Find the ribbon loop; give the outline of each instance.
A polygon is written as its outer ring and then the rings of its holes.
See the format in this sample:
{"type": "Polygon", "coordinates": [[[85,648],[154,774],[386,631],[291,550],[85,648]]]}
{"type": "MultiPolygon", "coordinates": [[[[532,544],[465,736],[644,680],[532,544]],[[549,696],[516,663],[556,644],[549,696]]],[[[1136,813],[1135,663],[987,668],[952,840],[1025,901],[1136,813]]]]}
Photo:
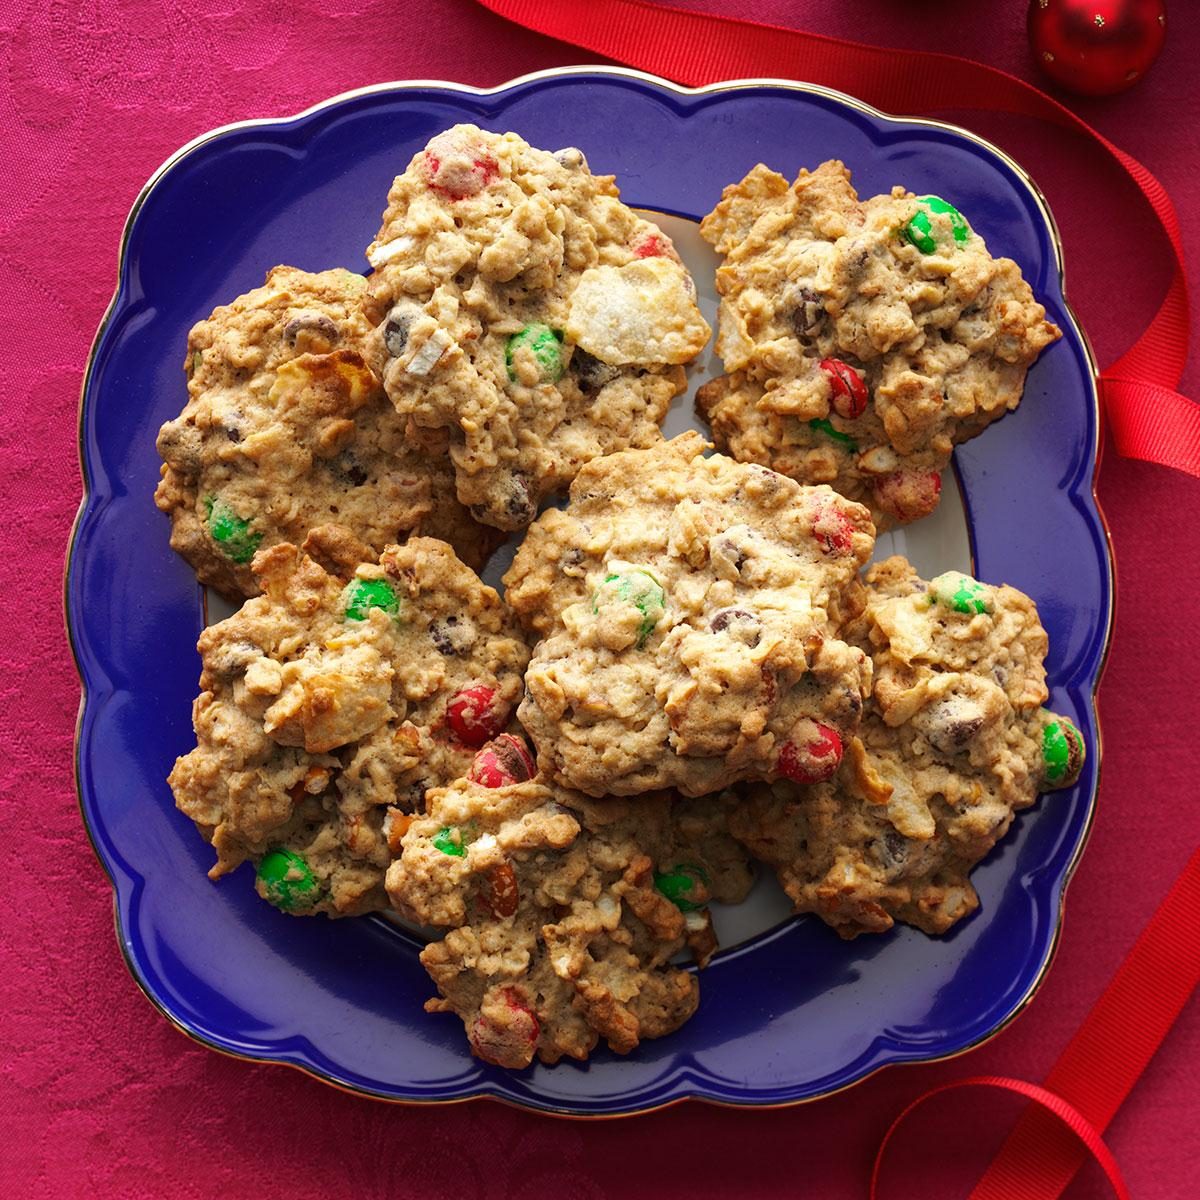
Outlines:
{"type": "Polygon", "coordinates": [[[1101,394],[1114,447],[1120,455],[1174,468],[1200,477],[1200,421],[1196,420],[1197,405],[1170,388],[1136,378],[1118,378],[1105,373],[1100,380],[1101,394]]]}
{"type": "MultiPolygon", "coordinates": [[[[976,1076],[936,1087],[916,1098],[895,1118],[882,1140],[873,1166],[870,1184],[870,1200],[877,1200],[879,1179],[886,1150],[894,1135],[910,1114],[934,1097],[944,1093],[970,1087],[991,1087],[1013,1092],[1033,1102],[1066,1126],[1099,1162],[1119,1200],[1130,1200],[1130,1194],[1116,1161],[1095,1126],[1065,1099],[1043,1087],[1021,1080],[998,1076],[976,1076]]],[[[979,1182],[968,1200],[1033,1200],[1046,1194],[1040,1190],[1022,1190],[1021,1179],[993,1170],[979,1182]]]]}

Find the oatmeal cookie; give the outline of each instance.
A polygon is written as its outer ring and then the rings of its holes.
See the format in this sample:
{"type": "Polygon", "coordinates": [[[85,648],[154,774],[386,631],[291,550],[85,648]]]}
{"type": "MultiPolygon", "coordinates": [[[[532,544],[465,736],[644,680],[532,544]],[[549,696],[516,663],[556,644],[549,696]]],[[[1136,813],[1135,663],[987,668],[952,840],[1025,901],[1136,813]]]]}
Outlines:
{"type": "Polygon", "coordinates": [[[581,152],[572,148],[552,154],[532,147],[512,133],[496,134],[463,124],[436,136],[394,182],[379,234],[366,253],[374,270],[365,308],[374,326],[371,359],[398,411],[423,429],[449,435],[459,497],[480,520],[504,530],[521,530],[533,519],[543,498],[567,485],[586,461],[617,450],[656,444],[670,400],[685,387],[683,367],[706,344],[710,332],[696,306],[694,286],[665,234],[621,203],[612,177],[592,175],[581,152]]]}
{"type": "Polygon", "coordinates": [[[888,930],[896,920],[939,934],[979,906],[968,872],[1008,830],[1015,811],[1033,804],[1038,792],[1072,786],[1085,760],[1083,738],[1070,720],[1044,709],[1047,639],[1032,601],[1012,587],[990,587],[954,571],[925,584],[902,558],[891,558],[868,572],[870,602],[855,631],[873,655],[874,684],[858,737],[853,739],[837,775],[809,788],[782,782],[747,789],[730,816],[731,831],[757,856],[773,866],[798,912],[814,912],[845,937],[888,930]]]}
{"type": "Polygon", "coordinates": [[[289,912],[347,915],[385,906],[383,875],[404,831],[404,816],[419,809],[426,788],[451,782],[469,767],[477,748],[507,727],[519,695],[528,652],[501,600],[439,540],[420,538],[385,548],[378,563],[364,560],[369,552],[336,527],[310,533],[303,551],[285,542],[257,552],[253,564],[263,594],[246,602],[239,612],[200,634],[203,670],[193,715],[198,747],[178,760],[169,778],[179,808],[196,822],[218,855],[210,876],[217,879],[249,858],[257,863],[259,893],[289,912]]]}
{"type": "Polygon", "coordinates": [[[669,786],[695,797],[745,779],[822,777],[837,768],[845,738],[855,731],[870,672],[865,653],[839,639],[837,629],[862,603],[857,573],[873,547],[873,530],[866,510],[826,488],[805,488],[772,471],[719,456],[701,458],[706,443],[691,432],[651,450],[623,452],[592,463],[579,472],[566,511],[550,510],[532,526],[505,579],[509,604],[542,639],[534,650],[519,716],[538,748],[540,765],[550,779],[593,795],[631,795],[669,786]]]}
{"type": "Polygon", "coordinates": [[[369,328],[360,312],[365,279],[344,269],[311,274],[289,267],[276,267],[263,286],[220,308],[190,331],[187,351],[188,401],[180,416],[162,426],[156,445],[165,462],[154,501],[172,520],[171,545],[194,567],[200,580],[232,597],[253,596],[259,591],[251,565],[256,551],[283,542],[300,543],[312,528],[337,520],[377,553],[412,530],[450,541],[465,560],[478,567],[497,542],[493,532],[478,525],[456,499],[448,454],[411,446],[404,425],[361,355],[369,328]]]}
{"type": "Polygon", "coordinates": [[[642,1040],[671,1033],[692,1015],[699,999],[696,976],[670,962],[686,946],[702,964],[716,947],[706,906],[711,894],[705,848],[718,863],[730,859],[725,850],[693,828],[681,840],[668,793],[627,800],[596,800],[522,776],[521,771],[490,783],[466,779],[427,794],[427,813],[408,824],[401,855],[388,870],[387,890],[395,906],[409,920],[450,930],[420,955],[440,995],[426,1004],[428,1012],[455,1012],[463,1022],[473,1052],[485,1061],[509,1068],[526,1067],[535,1056],[550,1064],[565,1056],[583,1060],[602,1037],[618,1054],[630,1052],[642,1040]]]}
{"type": "Polygon", "coordinates": [[[890,194],[859,200],[843,164],[830,160],[792,183],[760,164],[725,194],[701,225],[702,234],[725,258],[716,278],[721,299],[717,348],[727,373],[701,388],[697,401],[718,446],[740,460],[765,464],[804,483],[824,483],[869,507],[879,530],[925,516],[937,506],[942,476],[955,444],[975,436],[1019,403],[1027,370],[1043,348],[1061,336],[1011,260],[991,257],[983,240],[953,206],[935,196],[918,197],[897,186],[890,194]]]}

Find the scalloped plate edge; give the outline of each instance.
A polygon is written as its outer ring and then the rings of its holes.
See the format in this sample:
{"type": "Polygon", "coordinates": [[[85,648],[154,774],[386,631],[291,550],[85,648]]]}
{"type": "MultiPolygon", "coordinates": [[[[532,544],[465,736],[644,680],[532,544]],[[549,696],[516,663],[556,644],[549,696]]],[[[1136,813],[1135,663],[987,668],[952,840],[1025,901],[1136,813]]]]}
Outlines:
{"type": "MultiPolygon", "coordinates": [[[[1025,1011],[1046,978],[1061,939],[1066,892],[1091,835],[1103,762],[1102,732],[1095,698],[1110,652],[1116,599],[1115,563],[1110,531],[1094,487],[1100,460],[1098,370],[1094,351],[1066,296],[1064,263],[1060,231],[1042,193],[1027,171],[1003,150],[973,132],[948,122],[886,113],[854,97],[820,85],[775,78],[747,78],[689,88],[635,69],[585,66],[548,69],[523,75],[487,89],[432,78],[395,81],[345,91],[289,116],[234,121],[202,133],[178,149],[155,170],[137,195],[124,224],[118,250],[117,283],[93,340],[81,383],[77,432],[83,494],[69,536],[65,559],[63,601],[66,632],[81,686],[73,753],[73,777],[81,818],[92,848],[114,891],[113,912],[117,942],[130,976],[156,1010],[190,1040],[234,1059],[288,1066],[342,1091],[405,1106],[451,1105],[486,1097],[517,1108],[577,1119],[614,1119],[667,1108],[694,1098],[720,1107],[774,1109],[807,1103],[847,1090],[892,1064],[942,1062],[965,1054],[993,1039],[1025,1011]],[[1096,772],[1084,826],[1059,886],[1058,909],[1053,935],[1030,985],[1005,1017],[981,1036],[942,1054],[891,1052],[886,1062],[858,1067],[842,1084],[782,1100],[736,1102],[716,1097],[690,1079],[690,1090],[654,1103],[597,1112],[562,1107],[505,1094],[502,1084],[488,1082],[459,1096],[418,1099],[396,1097],[341,1078],[331,1070],[301,1060],[278,1044],[265,1043],[250,1052],[201,1034],[159,1000],[136,958],[121,921],[121,888],[89,818],[80,774],[85,732],[96,697],[89,688],[90,646],[72,618],[71,595],[76,553],[84,532],[97,514],[88,457],[84,441],[91,383],[107,332],[120,305],[131,233],[140,211],[159,182],[186,157],[225,134],[244,129],[268,129],[290,124],[357,98],[424,87],[473,96],[497,95],[536,82],[573,77],[623,78],[680,95],[708,95],[742,89],[769,87],[824,97],[886,123],[923,126],[956,135],[998,158],[1026,188],[1046,224],[1054,251],[1064,311],[1091,367],[1089,381],[1096,432],[1091,443],[1089,496],[1105,551],[1106,617],[1095,677],[1088,697],[1096,729],[1096,772]]],[[[686,1070],[673,1081],[660,1079],[655,1090],[679,1085],[686,1070]]]]}

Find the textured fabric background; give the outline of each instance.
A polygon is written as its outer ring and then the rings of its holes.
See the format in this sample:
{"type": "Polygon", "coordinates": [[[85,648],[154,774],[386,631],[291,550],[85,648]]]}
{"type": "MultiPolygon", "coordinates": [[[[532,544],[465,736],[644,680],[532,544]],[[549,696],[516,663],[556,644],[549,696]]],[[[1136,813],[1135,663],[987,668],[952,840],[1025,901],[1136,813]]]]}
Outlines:
{"type": "MultiPolygon", "coordinates": [[[[0,1193],[15,1197],[333,1196],[588,1200],[601,1196],[805,1196],[832,1200],[865,1196],[869,1160],[888,1122],[905,1102],[937,1082],[985,1071],[1040,1079],[1083,1017],[1200,836],[1193,764],[1200,587],[1199,483],[1164,469],[1106,460],[1099,485],[1120,563],[1115,643],[1101,695],[1106,760],[1097,823],[1071,892],[1062,946],[1044,989],[1026,1014],[989,1045],[955,1062],[887,1071],[844,1094],[800,1109],[753,1113],[689,1105],[635,1120],[594,1124],[554,1121],[483,1103],[438,1110],[396,1109],[339,1093],[293,1071],[227,1060],[186,1041],[153,1011],[128,978],[113,940],[109,888],[79,825],[70,767],[78,691],[59,608],[63,551],[80,493],[75,434],[79,381],[91,339],[112,290],[121,223],[142,182],[175,147],[218,123],[290,113],[344,89],[394,78],[439,77],[486,85],[538,68],[583,61],[577,52],[506,25],[466,0],[113,0],[1,0],[0,13],[0,350],[0,577],[5,601],[0,645],[5,911],[0,978],[0,1193]]],[[[1067,241],[1069,290],[1103,361],[1120,352],[1151,310],[1166,279],[1165,257],[1127,187],[1081,143],[1050,127],[976,114],[949,114],[1008,148],[1047,191],[1067,241]]],[[[703,7],[904,48],[920,45],[967,55],[1032,78],[1021,0],[690,0],[703,7]]],[[[1165,53],[1143,84],[1122,98],[1073,102],[1082,115],[1156,172],[1176,198],[1191,254],[1193,295],[1200,295],[1200,29],[1188,4],[1175,0],[1165,53]]],[[[1195,1197],[1200,1006],[1191,1005],[1110,1129],[1110,1141],[1137,1197],[1195,1197]]],[[[961,1196],[998,1143],[1015,1103],[979,1094],[936,1103],[912,1123],[887,1175],[885,1196],[961,1196]]],[[[1088,1172],[1070,1190],[1075,1200],[1107,1193],[1088,1172]]],[[[1184,389],[1200,399],[1200,363],[1193,362],[1184,389]]]]}

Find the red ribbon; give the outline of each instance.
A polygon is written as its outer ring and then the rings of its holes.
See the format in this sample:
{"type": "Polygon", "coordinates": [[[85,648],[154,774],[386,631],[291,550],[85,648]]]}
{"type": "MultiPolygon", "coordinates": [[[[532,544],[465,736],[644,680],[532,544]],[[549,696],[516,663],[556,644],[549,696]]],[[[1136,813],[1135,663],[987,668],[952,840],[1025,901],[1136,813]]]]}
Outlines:
{"type": "Polygon", "coordinates": [[[1116,1164],[1100,1137],[1168,1032],[1200,979],[1200,848],[1193,855],[1078,1031],[1068,1044],[1040,1088],[1023,1081],[981,1076],[936,1088],[918,1098],[896,1118],[881,1144],[872,1176],[871,1196],[874,1200],[883,1154],[896,1129],[914,1109],[941,1092],[970,1085],[1001,1086],[1026,1096],[1039,1106],[1025,1111],[968,1200],[1052,1200],[1060,1195],[1084,1161],[1085,1149],[1098,1159],[1119,1197],[1128,1195],[1116,1164]]]}
{"type": "Polygon", "coordinates": [[[1130,349],[1101,373],[1100,390],[1113,443],[1120,454],[1172,467],[1200,477],[1200,408],[1176,391],[1186,359],[1190,330],[1188,298],[1180,232],[1174,208],[1164,188],[1148,170],[1051,97],[1006,72],[952,55],[874,47],[781,27],[675,9],[638,0],[479,0],[487,9],[518,24],[604,56],[695,87],[728,78],[769,76],[800,79],[848,92],[888,112],[911,113],[948,108],[997,110],[1045,119],[1094,139],[1134,180],[1167,236],[1174,259],[1173,277],[1158,313],[1130,349]]]}
{"type": "MultiPolygon", "coordinates": [[[[1130,1200],[1130,1195],[1115,1159],[1096,1128],[1078,1109],[1048,1089],[1020,1080],[997,1076],[977,1076],[935,1087],[910,1103],[895,1119],[885,1135],[875,1159],[870,1182],[870,1200],[876,1200],[885,1151],[899,1127],[913,1111],[935,1096],[968,1087],[991,1087],[1010,1091],[1025,1097],[1039,1106],[1034,1112],[1045,1120],[1053,1119],[1053,1133],[1058,1134],[1064,1124],[1099,1162],[1120,1200],[1130,1200]]],[[[1038,1179],[1038,1191],[1021,1191],[1020,1167],[1029,1160],[1016,1159],[1018,1174],[1014,1177],[1002,1151],[972,1193],[968,1200],[1013,1200],[1017,1197],[1037,1198],[1055,1195],[1038,1179]]]]}
{"type": "MultiPolygon", "coordinates": [[[[1200,476],[1200,408],[1177,392],[1190,340],[1189,306],[1178,219],[1165,189],[1149,171],[1052,98],[1012,75],[956,56],[873,47],[786,28],[684,11],[636,0],[478,0],[488,9],[525,27],[693,87],[727,78],[770,76],[801,79],[851,93],[886,111],[909,113],[948,108],[997,110],[1044,119],[1091,138],[1129,174],[1161,225],[1175,260],[1172,279],[1159,311],[1131,348],[1101,373],[1100,392],[1117,452],[1200,476]]],[[[1101,1134],[1147,1064],[1200,979],[1200,853],[1198,849],[1042,1086],[988,1075],[941,1086],[919,1097],[900,1114],[885,1136],[872,1172],[871,1195],[874,1200],[883,1154],[897,1128],[914,1109],[940,1093],[968,1086],[1004,1087],[1032,1101],[969,1200],[1051,1200],[1061,1194],[1090,1152],[1101,1164],[1119,1198],[1129,1194],[1101,1134]]]]}

